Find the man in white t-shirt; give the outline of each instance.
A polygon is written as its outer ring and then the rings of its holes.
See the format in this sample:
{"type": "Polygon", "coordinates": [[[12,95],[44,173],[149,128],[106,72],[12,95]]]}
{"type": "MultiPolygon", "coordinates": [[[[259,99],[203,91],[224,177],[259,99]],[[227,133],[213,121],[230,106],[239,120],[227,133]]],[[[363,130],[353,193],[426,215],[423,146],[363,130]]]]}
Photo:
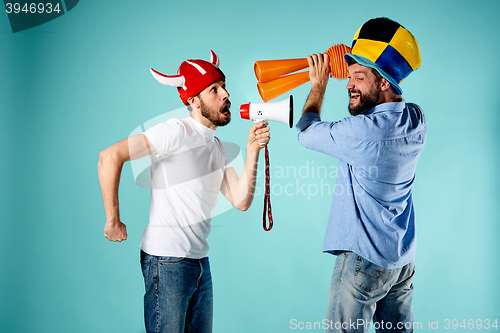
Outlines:
{"type": "Polygon", "coordinates": [[[180,98],[190,111],[190,116],[183,119],[171,119],[155,126],[141,134],[134,135],[113,145],[100,153],[98,168],[106,217],[104,235],[108,240],[120,242],[127,239],[126,225],[121,222],[119,214],[118,189],[123,162],[151,155],[151,198],[149,223],[144,231],[141,246],[141,264],[146,286],[144,302],[146,332],[212,332],[213,300],[207,238],[210,232],[211,217],[220,190],[237,209],[244,211],[250,207],[253,199],[259,151],[270,141],[269,127],[266,122],[253,125],[250,130],[246,147],[247,155],[242,176],[238,176],[228,160],[223,146],[215,135],[216,127],[227,125],[231,117],[229,95],[225,86],[225,77],[220,69],[217,56],[211,50],[211,61],[197,60],[185,60],[179,68],[177,75],[168,76],[151,69],[153,76],[163,84],[178,87],[180,98]]]}

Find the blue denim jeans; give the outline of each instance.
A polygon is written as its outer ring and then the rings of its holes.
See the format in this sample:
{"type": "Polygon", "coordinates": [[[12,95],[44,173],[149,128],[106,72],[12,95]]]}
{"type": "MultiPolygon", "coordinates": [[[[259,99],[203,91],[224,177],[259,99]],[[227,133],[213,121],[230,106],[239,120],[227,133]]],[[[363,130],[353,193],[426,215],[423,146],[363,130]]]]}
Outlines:
{"type": "Polygon", "coordinates": [[[154,256],[141,251],[141,263],[145,284],[144,308],[146,333],[185,333],[189,332],[204,333],[212,333],[213,305],[213,294],[211,274],[208,257],[200,259],[194,259],[178,257],[168,257],[154,256]]]}
{"type": "Polygon", "coordinates": [[[413,332],[413,316],[411,303],[413,294],[413,278],[415,271],[414,262],[398,269],[385,269],[374,264],[352,252],[343,252],[337,256],[336,262],[331,282],[327,314],[328,324],[327,332],[366,332],[370,328],[374,328],[376,332],[413,332]]]}

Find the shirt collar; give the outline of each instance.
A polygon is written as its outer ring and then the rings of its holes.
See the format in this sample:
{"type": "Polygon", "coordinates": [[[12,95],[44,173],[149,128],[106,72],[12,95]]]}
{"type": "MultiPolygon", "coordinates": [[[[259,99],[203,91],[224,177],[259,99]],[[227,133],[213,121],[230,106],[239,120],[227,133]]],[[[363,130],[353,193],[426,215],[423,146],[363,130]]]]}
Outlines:
{"type": "Polygon", "coordinates": [[[365,113],[363,114],[367,115],[375,113],[387,111],[398,112],[402,112],[406,104],[406,102],[401,97],[401,101],[397,102],[390,102],[384,103],[377,105],[365,113]]]}
{"type": "Polygon", "coordinates": [[[215,133],[216,131],[205,126],[191,117],[187,117],[192,124],[202,133],[207,143],[213,140],[215,135],[215,133]]]}

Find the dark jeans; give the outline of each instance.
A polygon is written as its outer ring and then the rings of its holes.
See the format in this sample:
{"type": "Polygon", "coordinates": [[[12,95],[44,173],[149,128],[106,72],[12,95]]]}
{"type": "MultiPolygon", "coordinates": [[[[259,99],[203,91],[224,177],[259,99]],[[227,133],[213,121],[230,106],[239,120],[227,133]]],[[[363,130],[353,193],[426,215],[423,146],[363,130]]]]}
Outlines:
{"type": "Polygon", "coordinates": [[[183,333],[187,332],[206,333],[212,332],[213,307],[213,295],[211,275],[208,257],[200,259],[194,259],[178,257],[168,257],[154,256],[141,251],[141,264],[146,288],[144,299],[145,324],[147,333],[183,333]]]}

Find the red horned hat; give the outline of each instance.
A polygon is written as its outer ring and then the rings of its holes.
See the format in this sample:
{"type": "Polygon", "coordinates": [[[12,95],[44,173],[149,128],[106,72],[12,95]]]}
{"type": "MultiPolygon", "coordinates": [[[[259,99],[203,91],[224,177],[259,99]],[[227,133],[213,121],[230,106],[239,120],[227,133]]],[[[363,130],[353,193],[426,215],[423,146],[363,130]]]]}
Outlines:
{"type": "Polygon", "coordinates": [[[208,86],[219,79],[223,79],[226,77],[219,68],[219,59],[215,53],[211,50],[210,52],[211,56],[210,62],[202,60],[187,60],[181,63],[176,75],[165,75],[151,68],[152,75],[162,84],[170,86],[177,87],[181,98],[182,102],[187,105],[187,99],[198,94],[208,86]]]}

